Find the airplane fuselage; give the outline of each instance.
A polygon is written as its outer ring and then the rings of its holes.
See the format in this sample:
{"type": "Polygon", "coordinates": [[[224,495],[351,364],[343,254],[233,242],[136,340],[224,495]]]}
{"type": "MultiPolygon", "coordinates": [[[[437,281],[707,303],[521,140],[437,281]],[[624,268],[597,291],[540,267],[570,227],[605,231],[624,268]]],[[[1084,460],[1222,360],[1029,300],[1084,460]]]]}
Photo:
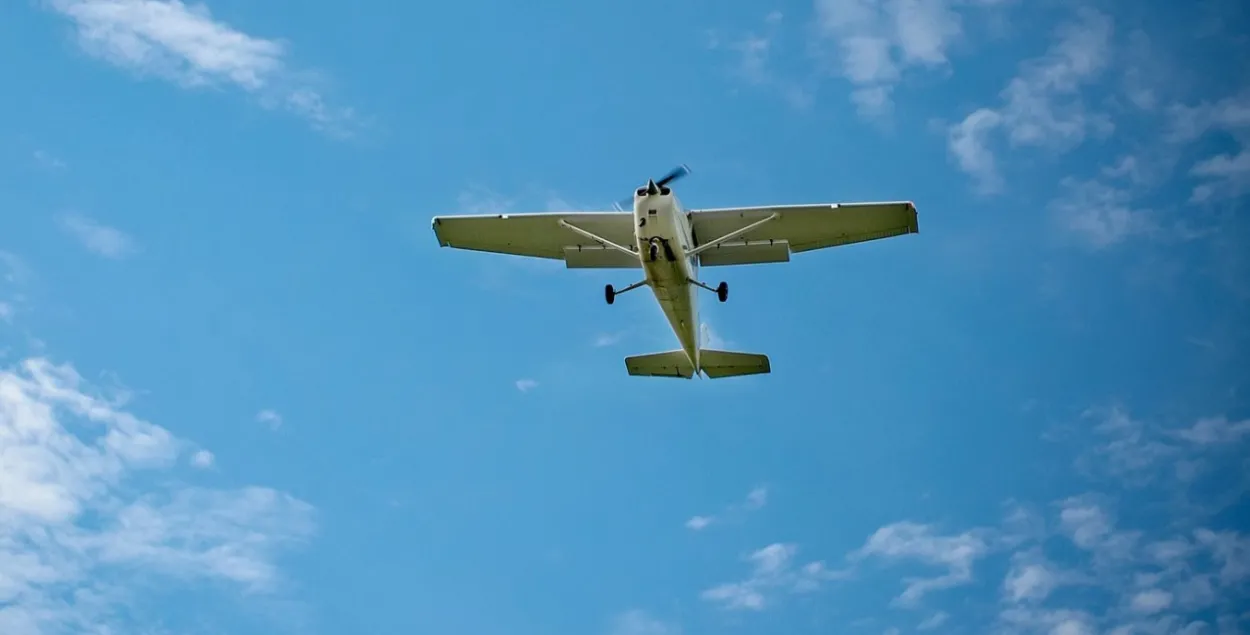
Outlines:
{"type": "Polygon", "coordinates": [[[688,216],[676,196],[671,193],[644,194],[641,190],[634,199],[634,227],[636,244],[646,281],[694,369],[700,368],[700,347],[697,293],[699,289],[690,282],[698,279],[697,255],[694,259],[686,255],[695,245],[688,216]]]}

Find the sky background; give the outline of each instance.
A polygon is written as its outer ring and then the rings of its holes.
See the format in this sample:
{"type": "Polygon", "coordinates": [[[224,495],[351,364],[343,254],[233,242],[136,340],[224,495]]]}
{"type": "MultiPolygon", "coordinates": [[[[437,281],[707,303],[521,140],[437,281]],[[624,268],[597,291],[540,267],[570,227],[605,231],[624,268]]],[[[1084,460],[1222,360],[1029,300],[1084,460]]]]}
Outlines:
{"type": "Polygon", "coordinates": [[[1250,16],[1244,2],[829,0],[778,2],[333,3],[317,1],[14,0],[0,4],[0,555],[0,633],[634,635],[821,633],[1221,634],[1250,632],[1250,250],[1250,16]],[[438,249],[432,215],[602,209],[681,162],[694,171],[676,186],[687,208],[912,199],[918,207],[920,234],[803,254],[785,265],[704,269],[710,283],[730,282],[729,303],[702,296],[709,342],[771,356],[773,374],[713,382],[629,378],[621,358],[676,347],[655,302],[641,291],[605,305],[602,285],[634,282],[627,271],[566,271],[562,264],[438,249]]]}

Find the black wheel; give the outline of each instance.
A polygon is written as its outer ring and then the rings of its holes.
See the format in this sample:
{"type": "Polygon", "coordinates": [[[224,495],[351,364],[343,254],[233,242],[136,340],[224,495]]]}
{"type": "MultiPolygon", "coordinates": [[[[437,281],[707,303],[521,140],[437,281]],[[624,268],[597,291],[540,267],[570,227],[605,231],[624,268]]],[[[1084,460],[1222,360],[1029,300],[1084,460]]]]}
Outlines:
{"type": "Polygon", "coordinates": [[[649,257],[652,262],[656,261],[658,257],[659,246],[654,242],[650,244],[649,251],[649,257]]]}
{"type": "Polygon", "coordinates": [[[616,293],[612,285],[609,284],[605,286],[604,294],[605,293],[605,301],[610,305],[614,303],[616,293]]]}
{"type": "Polygon", "coordinates": [[[728,287],[727,282],[721,282],[718,286],[716,290],[717,295],[719,302],[723,303],[726,302],[728,295],[728,287]]]}

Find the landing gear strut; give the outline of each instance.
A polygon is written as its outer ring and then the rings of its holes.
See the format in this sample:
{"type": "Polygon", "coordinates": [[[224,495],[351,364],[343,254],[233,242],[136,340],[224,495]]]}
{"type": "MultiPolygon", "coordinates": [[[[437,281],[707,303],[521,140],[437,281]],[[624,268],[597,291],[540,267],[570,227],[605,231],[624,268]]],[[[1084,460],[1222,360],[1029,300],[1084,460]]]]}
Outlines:
{"type": "Polygon", "coordinates": [[[689,282],[699,287],[716,293],[719,302],[723,303],[727,301],[728,295],[728,283],[723,281],[715,288],[713,288],[708,285],[692,279],[689,282]]]}
{"type": "Polygon", "coordinates": [[[633,290],[647,284],[647,280],[643,280],[630,285],[622,289],[618,290],[614,289],[613,285],[609,284],[606,285],[604,291],[606,303],[610,305],[613,304],[616,296],[633,290]]]}

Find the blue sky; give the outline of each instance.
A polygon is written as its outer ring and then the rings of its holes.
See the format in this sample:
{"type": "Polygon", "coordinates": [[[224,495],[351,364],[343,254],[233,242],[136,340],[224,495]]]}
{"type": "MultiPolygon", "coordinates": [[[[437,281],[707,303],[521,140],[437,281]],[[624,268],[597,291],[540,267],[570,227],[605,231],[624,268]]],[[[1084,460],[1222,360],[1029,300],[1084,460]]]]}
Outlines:
{"type": "Polygon", "coordinates": [[[1250,103],[1246,7],[1230,0],[1173,3],[970,0],[823,0],[773,3],[455,4],[117,0],[31,0],[0,5],[0,398],[0,631],[8,635],[67,633],[410,633],[668,635],[775,633],[1233,634],[1250,630],[1250,541],[1248,522],[1250,239],[1250,103]],[[673,349],[675,340],[644,292],[604,305],[601,285],[633,282],[623,274],[437,248],[429,218],[448,213],[601,209],[681,162],[694,170],[676,190],[689,208],[892,199],[917,202],[920,234],[801,255],[788,264],[705,270],[732,285],[728,304],[704,303],[709,340],[771,356],[773,374],[716,382],[629,378],[623,356],[673,349]]]}

